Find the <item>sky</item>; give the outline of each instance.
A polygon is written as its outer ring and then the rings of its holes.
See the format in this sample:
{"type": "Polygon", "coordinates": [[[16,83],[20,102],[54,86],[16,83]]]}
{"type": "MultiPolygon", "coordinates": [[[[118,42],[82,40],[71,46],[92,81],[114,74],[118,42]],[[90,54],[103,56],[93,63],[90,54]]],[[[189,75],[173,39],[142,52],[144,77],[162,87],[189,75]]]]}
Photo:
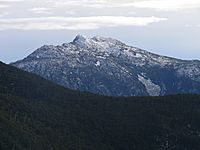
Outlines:
{"type": "Polygon", "coordinates": [[[72,41],[76,35],[81,34],[90,37],[96,36],[96,35],[115,38],[129,45],[141,48],[158,54],[184,59],[200,59],[200,0],[118,0],[0,0],[0,61],[8,63],[24,58],[35,50],[43,45],[58,45],[72,41]]]}

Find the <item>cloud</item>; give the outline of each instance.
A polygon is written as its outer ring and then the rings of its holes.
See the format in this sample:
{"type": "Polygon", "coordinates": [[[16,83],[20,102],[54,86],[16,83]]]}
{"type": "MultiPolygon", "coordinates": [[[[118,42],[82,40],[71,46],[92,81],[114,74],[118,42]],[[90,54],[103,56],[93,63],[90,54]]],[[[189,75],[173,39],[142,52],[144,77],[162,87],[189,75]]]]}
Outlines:
{"type": "Polygon", "coordinates": [[[3,17],[8,15],[9,13],[5,11],[0,11],[0,17],[3,17]]]}
{"type": "Polygon", "coordinates": [[[200,24],[193,25],[191,24],[186,24],[185,27],[192,28],[200,28],[200,24]]]}
{"type": "Polygon", "coordinates": [[[200,0],[134,0],[136,1],[128,0],[123,1],[115,0],[66,0],[44,0],[46,3],[54,7],[60,7],[65,6],[69,7],[73,6],[82,7],[103,8],[123,8],[127,7],[144,8],[148,8],[163,11],[175,11],[184,9],[195,8],[200,8],[200,0]]]}
{"type": "Polygon", "coordinates": [[[13,2],[22,2],[25,0],[0,0],[0,8],[7,8],[11,6],[13,2]]]}
{"type": "Polygon", "coordinates": [[[75,15],[76,13],[76,12],[71,10],[67,10],[66,12],[65,10],[65,14],[70,15],[75,15]]]}
{"type": "Polygon", "coordinates": [[[9,7],[9,5],[1,4],[0,3],[0,8],[5,8],[9,7]]]}
{"type": "Polygon", "coordinates": [[[176,11],[185,9],[196,8],[200,8],[200,0],[151,0],[147,1],[141,1],[130,3],[124,4],[124,6],[131,7],[131,6],[141,8],[147,8],[154,9],[162,11],[176,11]]]}
{"type": "Polygon", "coordinates": [[[162,21],[167,20],[166,18],[146,17],[135,17],[115,16],[94,16],[92,17],[50,17],[30,18],[22,18],[4,19],[0,19],[0,30],[16,29],[25,30],[89,30],[107,27],[129,26],[145,26],[150,24],[153,23],[162,21]]]}
{"type": "Polygon", "coordinates": [[[142,12],[147,13],[146,8],[159,11],[176,11],[185,9],[196,8],[200,8],[200,0],[122,0],[67,0],[13,0],[0,0],[0,10],[5,10],[14,17],[21,17],[38,16],[38,14],[44,14],[44,16],[51,16],[53,13],[55,17],[57,15],[75,16],[79,16],[90,15],[92,11],[94,15],[112,15],[116,14],[134,16],[135,14],[128,13],[128,9],[134,12],[144,13],[142,12]],[[134,9],[138,7],[140,9],[134,9]],[[112,12],[111,9],[109,9],[112,8],[112,12]]]}
{"type": "Polygon", "coordinates": [[[0,0],[0,4],[2,2],[20,2],[25,0],[0,0]]]}
{"type": "Polygon", "coordinates": [[[36,8],[27,9],[31,12],[37,14],[51,14],[52,13],[49,8],[41,7],[34,7],[36,8]]]}
{"type": "Polygon", "coordinates": [[[66,0],[68,1],[64,0],[46,0],[45,2],[50,5],[54,7],[58,7],[67,6],[69,7],[74,6],[89,7],[96,8],[100,8],[112,6],[112,5],[109,4],[115,4],[115,2],[111,0],[66,0]]]}

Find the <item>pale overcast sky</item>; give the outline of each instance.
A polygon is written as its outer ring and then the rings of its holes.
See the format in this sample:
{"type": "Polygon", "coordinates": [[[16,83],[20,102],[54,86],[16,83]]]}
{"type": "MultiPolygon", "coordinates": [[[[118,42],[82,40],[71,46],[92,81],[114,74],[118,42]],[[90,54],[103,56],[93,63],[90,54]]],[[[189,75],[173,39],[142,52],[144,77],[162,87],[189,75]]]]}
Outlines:
{"type": "Polygon", "coordinates": [[[7,63],[12,62],[25,57],[36,49],[45,44],[52,44],[56,45],[72,41],[77,34],[82,34],[91,37],[97,35],[116,38],[127,44],[148,50],[155,53],[179,58],[186,59],[200,59],[200,0],[0,0],[0,60],[7,63]]]}

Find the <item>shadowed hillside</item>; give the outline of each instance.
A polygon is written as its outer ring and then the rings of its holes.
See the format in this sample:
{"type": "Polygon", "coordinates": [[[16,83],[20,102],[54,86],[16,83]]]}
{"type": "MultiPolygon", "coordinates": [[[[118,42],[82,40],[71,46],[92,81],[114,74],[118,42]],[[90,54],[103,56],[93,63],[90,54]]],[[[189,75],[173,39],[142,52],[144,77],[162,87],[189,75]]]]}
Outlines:
{"type": "Polygon", "coordinates": [[[5,150],[200,150],[200,95],[181,95],[161,97],[136,97],[124,98],[106,97],[69,90],[59,86],[39,77],[4,64],[0,62],[0,149],[5,150]]]}

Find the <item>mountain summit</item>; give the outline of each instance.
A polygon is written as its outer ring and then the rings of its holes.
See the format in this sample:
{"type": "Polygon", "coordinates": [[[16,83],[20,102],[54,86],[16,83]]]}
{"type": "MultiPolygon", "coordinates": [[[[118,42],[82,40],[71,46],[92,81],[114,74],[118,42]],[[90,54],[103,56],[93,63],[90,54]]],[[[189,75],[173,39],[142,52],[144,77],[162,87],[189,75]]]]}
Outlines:
{"type": "Polygon", "coordinates": [[[200,93],[200,61],[188,60],[183,60],[157,55],[135,47],[129,46],[118,40],[112,38],[108,38],[97,36],[90,38],[78,34],[73,41],[69,43],[65,43],[60,46],[45,45],[35,51],[24,59],[13,63],[12,65],[29,72],[37,74],[60,85],[73,89],[82,91],[86,91],[99,94],[113,96],[155,96],[182,93],[200,93]]]}

